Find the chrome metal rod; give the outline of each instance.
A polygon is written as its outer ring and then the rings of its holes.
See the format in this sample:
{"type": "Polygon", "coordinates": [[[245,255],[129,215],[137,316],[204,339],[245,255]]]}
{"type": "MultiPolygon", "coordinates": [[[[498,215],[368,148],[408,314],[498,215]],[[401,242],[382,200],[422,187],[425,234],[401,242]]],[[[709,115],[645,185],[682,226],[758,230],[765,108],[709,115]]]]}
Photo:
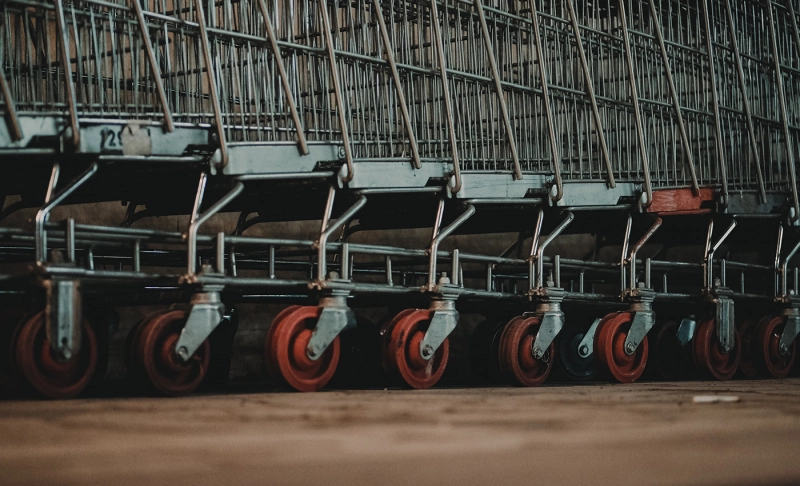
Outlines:
{"type": "MultiPolygon", "coordinates": [[[[386,59],[390,67],[394,83],[395,89],[409,142],[412,154],[412,163],[416,169],[421,168],[420,157],[418,149],[417,141],[412,124],[403,88],[404,87],[395,60],[393,53],[394,49],[384,21],[380,0],[373,0],[373,4],[385,50],[384,51],[386,59]]],[[[390,16],[393,11],[389,10],[390,16]]]]}
{"type": "Polygon", "coordinates": [[[467,205],[464,211],[449,225],[441,230],[432,240],[428,251],[429,255],[429,264],[427,290],[432,291],[436,286],[438,281],[436,273],[437,269],[438,248],[440,243],[472,216],[476,212],[475,207],[471,205],[467,205]]]}
{"type": "MultiPolygon", "coordinates": [[[[501,82],[494,53],[494,47],[490,37],[485,17],[481,0],[472,0],[477,11],[489,63],[501,112],[514,167],[515,177],[522,180],[522,176],[514,133],[510,120],[506,104],[505,95],[501,82]]],[[[544,73],[543,62],[540,51],[540,68],[544,73]]],[[[554,160],[554,166],[557,166],[558,162],[554,160]]],[[[532,2],[530,7],[535,8],[532,2]]],[[[534,26],[538,25],[534,21],[534,26]]],[[[551,142],[555,140],[551,137],[551,142]]]]}
{"type": "Polygon", "coordinates": [[[9,131],[12,141],[19,141],[23,139],[23,134],[12,95],[6,78],[2,68],[0,70],[0,92],[2,92],[6,107],[6,114],[9,127],[9,131]]]}
{"type": "Polygon", "coordinates": [[[316,244],[318,251],[318,266],[317,279],[322,280],[327,279],[327,252],[328,240],[333,233],[339,230],[354,217],[357,212],[367,203],[367,196],[361,195],[357,201],[336,220],[328,224],[324,231],[322,231],[316,244]]]}
{"type": "Polygon", "coordinates": [[[220,211],[238,196],[244,189],[244,183],[238,181],[231,190],[203,213],[198,215],[190,224],[187,234],[188,251],[187,252],[187,276],[192,277],[196,275],[197,261],[197,234],[199,229],[205,222],[220,211]]]}
{"type": "Polygon", "coordinates": [[[69,111],[70,126],[72,130],[72,147],[77,149],[80,145],[80,129],[77,112],[77,99],[75,89],[72,78],[72,64],[69,49],[69,36],[64,13],[63,0],[55,0],[57,26],[60,39],[60,52],[61,60],[63,65],[67,100],[69,111]]]}
{"type": "MultiPolygon", "coordinates": [[[[83,173],[55,194],[54,191],[54,186],[48,187],[48,194],[52,194],[52,199],[48,200],[43,207],[40,208],[35,217],[35,243],[37,264],[41,265],[47,263],[47,239],[45,225],[49,217],[49,213],[95,174],[98,170],[98,165],[95,161],[83,173]]],[[[51,182],[58,178],[51,177],[51,182]]]]}
{"type": "Polygon", "coordinates": [[[174,126],[173,118],[170,110],[163,83],[160,69],[158,65],[150,38],[149,32],[139,0],[129,0],[134,8],[139,26],[142,36],[143,43],[147,54],[147,58],[152,72],[156,90],[163,110],[164,118],[164,128],[166,132],[174,132],[174,126]]]}
{"type": "MultiPolygon", "coordinates": [[[[220,163],[222,167],[226,166],[228,161],[228,154],[225,130],[219,98],[218,89],[215,73],[216,69],[211,57],[209,40],[207,30],[205,16],[202,5],[202,0],[194,0],[194,5],[196,12],[196,18],[199,26],[201,41],[201,48],[206,69],[206,75],[208,86],[209,95],[214,113],[216,128],[221,156],[220,163]]],[[[193,274],[192,270],[189,274],[193,274]]]]}
{"type": "Polygon", "coordinates": [[[292,115],[292,119],[297,131],[297,141],[299,150],[302,156],[309,154],[309,150],[303,125],[294,100],[293,93],[285,68],[283,64],[281,51],[278,45],[276,36],[269,17],[267,6],[265,0],[258,0],[265,26],[267,35],[275,60],[281,82],[286,96],[286,100],[292,115]]]}
{"type": "MultiPolygon", "coordinates": [[[[773,11],[773,4],[772,0],[767,0],[766,8],[768,13],[769,23],[770,40],[775,73],[775,80],[778,91],[778,104],[780,108],[781,122],[784,134],[788,168],[789,174],[789,184],[793,199],[793,205],[794,213],[790,219],[795,222],[800,216],[800,202],[798,199],[798,194],[794,154],[795,146],[792,142],[787,111],[787,105],[784,87],[783,76],[779,55],[778,46],[775,30],[775,21],[773,11]]],[[[800,49],[800,45],[796,45],[794,49],[800,49]]],[[[789,0],[790,3],[795,0],[789,0]]]]}
{"type": "Polygon", "coordinates": [[[766,202],[766,191],[761,166],[761,159],[755,133],[755,129],[748,95],[743,67],[736,34],[736,28],[733,17],[730,4],[730,0],[724,0],[725,7],[730,35],[730,44],[733,51],[736,68],[737,76],[747,123],[749,138],[755,167],[759,190],[763,202],[766,202]]]}
{"type": "MultiPolygon", "coordinates": [[[[437,4],[437,0],[430,0],[431,10],[431,23],[433,27],[433,37],[432,42],[435,44],[440,76],[442,84],[445,111],[448,127],[449,138],[452,154],[455,182],[451,190],[453,194],[458,194],[462,188],[462,183],[458,153],[457,140],[449,87],[449,82],[447,72],[447,68],[442,41],[442,36],[440,30],[440,22],[437,4]]],[[[522,175],[515,173],[515,179],[521,179],[522,175]]]]}
{"type": "Polygon", "coordinates": [[[346,165],[348,172],[342,179],[342,183],[349,183],[354,178],[354,169],[353,158],[346,113],[346,108],[342,93],[339,77],[339,71],[337,67],[335,48],[331,30],[331,26],[327,9],[327,0],[319,0],[319,10],[321,14],[324,31],[325,43],[331,77],[333,84],[335,101],[337,106],[337,112],[341,133],[346,165]]]}

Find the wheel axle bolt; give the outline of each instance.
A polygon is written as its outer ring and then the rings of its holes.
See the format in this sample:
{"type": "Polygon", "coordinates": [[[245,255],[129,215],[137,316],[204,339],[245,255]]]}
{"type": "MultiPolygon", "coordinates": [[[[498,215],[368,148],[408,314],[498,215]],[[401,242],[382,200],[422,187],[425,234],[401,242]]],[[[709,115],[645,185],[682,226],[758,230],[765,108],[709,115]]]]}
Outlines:
{"type": "Polygon", "coordinates": [[[427,359],[433,355],[434,351],[431,345],[427,344],[423,347],[422,357],[427,359]]]}
{"type": "Polygon", "coordinates": [[[580,346],[579,351],[580,356],[585,357],[589,355],[589,350],[588,345],[584,344],[580,346]]]}
{"type": "Polygon", "coordinates": [[[534,358],[538,360],[541,359],[544,354],[543,350],[539,349],[541,348],[536,347],[535,349],[534,347],[533,354],[534,358]]]}
{"type": "Polygon", "coordinates": [[[787,352],[788,350],[788,346],[785,344],[781,343],[780,346],[780,350],[782,354],[788,353],[787,352]]]}
{"type": "Polygon", "coordinates": [[[309,355],[312,357],[316,356],[319,352],[319,348],[316,344],[314,345],[309,346],[308,350],[307,350],[309,355]]]}
{"type": "Polygon", "coordinates": [[[635,347],[634,343],[629,343],[626,345],[626,349],[628,353],[633,353],[636,349],[636,345],[635,347]]]}
{"type": "Polygon", "coordinates": [[[180,357],[184,360],[186,360],[189,358],[188,354],[188,350],[185,346],[181,346],[178,350],[177,352],[180,357]]]}

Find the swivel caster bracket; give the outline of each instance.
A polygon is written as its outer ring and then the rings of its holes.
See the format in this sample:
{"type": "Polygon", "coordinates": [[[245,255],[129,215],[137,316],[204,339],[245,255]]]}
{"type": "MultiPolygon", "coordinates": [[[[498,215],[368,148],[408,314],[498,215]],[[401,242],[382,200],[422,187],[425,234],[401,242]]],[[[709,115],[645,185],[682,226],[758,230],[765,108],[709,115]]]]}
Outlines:
{"type": "Polygon", "coordinates": [[[564,314],[561,308],[561,303],[564,299],[565,293],[564,289],[553,287],[539,287],[529,291],[529,297],[537,301],[536,311],[532,314],[541,317],[541,323],[535,339],[532,345],[531,351],[535,359],[542,359],[545,353],[563,328],[564,324],[564,314]]]}
{"type": "Polygon", "coordinates": [[[578,349],[578,355],[583,358],[587,358],[593,354],[593,348],[596,330],[603,318],[596,318],[588,330],[579,344],[578,349]]]}
{"type": "Polygon", "coordinates": [[[633,318],[630,329],[625,341],[625,353],[628,355],[633,355],[638,347],[655,324],[655,313],[651,310],[633,311],[633,318]]]}
{"type": "Polygon", "coordinates": [[[188,361],[222,321],[224,317],[224,306],[220,298],[221,287],[206,287],[203,292],[199,292],[193,295],[190,303],[191,309],[185,325],[175,346],[176,353],[184,362],[188,361]]]}
{"type": "Polygon", "coordinates": [[[46,293],[46,306],[45,310],[46,326],[46,334],[51,348],[59,361],[67,361],[80,352],[82,325],[82,303],[79,280],[53,278],[44,282],[46,293]]]}
{"type": "Polygon", "coordinates": [[[307,356],[313,361],[319,359],[331,344],[342,331],[356,326],[356,320],[354,312],[347,306],[346,301],[350,291],[344,290],[332,290],[329,294],[320,299],[321,314],[315,327],[306,350],[307,356]]]}
{"type": "Polygon", "coordinates": [[[725,354],[730,352],[734,349],[735,343],[734,310],[734,301],[731,299],[732,291],[725,287],[714,287],[708,292],[708,297],[715,306],[716,329],[720,344],[725,354]]]}
{"type": "Polygon", "coordinates": [[[444,342],[456,326],[459,318],[459,314],[455,306],[455,299],[445,297],[434,299],[431,304],[431,308],[433,315],[427,330],[420,344],[420,352],[423,359],[430,359],[444,342]]]}
{"type": "Polygon", "coordinates": [[[800,313],[798,309],[792,308],[787,311],[786,316],[786,323],[779,342],[779,350],[781,354],[787,354],[792,343],[800,333],[800,313]]]}
{"type": "Polygon", "coordinates": [[[630,356],[634,354],[641,343],[655,324],[655,313],[652,309],[652,305],[655,298],[655,294],[652,290],[641,285],[637,288],[627,289],[622,295],[631,301],[629,310],[633,315],[631,326],[625,341],[625,353],[630,356]]]}
{"type": "Polygon", "coordinates": [[[686,347],[690,342],[693,339],[697,324],[696,320],[689,318],[683,318],[676,332],[676,336],[681,346],[686,347]]]}

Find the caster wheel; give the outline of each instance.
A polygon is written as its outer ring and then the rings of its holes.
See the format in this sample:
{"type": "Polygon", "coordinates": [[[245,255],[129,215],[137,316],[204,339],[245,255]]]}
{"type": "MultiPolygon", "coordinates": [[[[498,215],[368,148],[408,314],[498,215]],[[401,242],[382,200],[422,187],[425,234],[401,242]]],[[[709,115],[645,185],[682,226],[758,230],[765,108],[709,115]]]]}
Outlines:
{"type": "Polygon", "coordinates": [[[381,383],[381,338],[378,327],[367,319],[361,316],[356,316],[356,328],[343,331],[340,335],[341,345],[340,360],[330,385],[345,388],[357,388],[373,386],[381,383]]]}
{"type": "Polygon", "coordinates": [[[488,385],[498,382],[500,377],[499,363],[498,359],[499,339],[505,325],[492,320],[484,320],[476,326],[470,339],[469,354],[469,363],[471,374],[473,381],[476,385],[488,385]]]}
{"type": "Polygon", "coordinates": [[[654,366],[655,372],[659,378],[669,381],[675,381],[686,378],[692,370],[692,365],[691,354],[688,346],[684,347],[678,339],[677,334],[680,323],[674,320],[670,320],[663,323],[659,328],[652,346],[650,350],[651,354],[649,360],[654,366]]]}
{"type": "Polygon", "coordinates": [[[779,344],[785,325],[785,319],[782,315],[773,317],[766,317],[758,323],[752,340],[753,363],[760,374],[777,378],[785,378],[791,371],[795,360],[796,348],[796,341],[793,341],[789,347],[788,352],[784,354],[780,352],[779,344]]]}
{"type": "Polygon", "coordinates": [[[584,381],[591,380],[596,375],[596,368],[594,362],[593,354],[583,357],[579,351],[580,344],[589,330],[567,325],[559,334],[556,340],[556,365],[561,372],[569,379],[575,381],[584,381]]]}
{"type": "Polygon", "coordinates": [[[13,344],[16,340],[17,330],[19,324],[25,316],[25,310],[18,308],[7,308],[0,311],[0,397],[9,396],[14,395],[17,390],[19,382],[19,377],[14,363],[13,344]]]}
{"type": "Polygon", "coordinates": [[[728,355],[722,352],[716,332],[716,323],[714,318],[709,317],[700,321],[697,327],[692,345],[694,361],[700,372],[706,375],[722,381],[731,379],[739,368],[740,350],[740,339],[736,336],[734,349],[728,355]]]}
{"type": "Polygon", "coordinates": [[[632,323],[632,314],[628,312],[622,312],[607,315],[599,325],[595,339],[595,361],[601,375],[611,380],[623,383],[632,383],[640,378],[646,367],[648,356],[648,336],[645,337],[632,355],[628,355],[625,350],[625,342],[632,323]]]}
{"type": "Polygon", "coordinates": [[[340,337],[336,337],[318,360],[312,360],[308,357],[306,349],[311,338],[313,331],[322,311],[318,306],[291,306],[279,314],[273,322],[267,336],[265,346],[268,368],[273,376],[298,391],[308,392],[319,390],[329,382],[335,373],[340,357],[340,337]]]}
{"type": "Polygon", "coordinates": [[[741,354],[738,372],[743,378],[752,379],[758,377],[758,371],[754,363],[755,341],[754,337],[758,323],[758,321],[751,319],[745,319],[738,328],[741,344],[740,346],[741,354]]]}
{"type": "Polygon", "coordinates": [[[432,312],[426,309],[417,310],[407,310],[400,313],[389,325],[384,336],[384,354],[383,361],[388,373],[392,376],[398,378],[408,386],[418,389],[424,389],[432,387],[439,381],[445,370],[449,356],[449,342],[446,338],[430,359],[426,360],[421,356],[420,345],[430,322],[432,312]]]}
{"type": "Polygon", "coordinates": [[[72,398],[78,395],[87,387],[94,377],[98,358],[98,344],[94,331],[87,321],[83,321],[81,349],[77,356],[65,362],[58,361],[50,349],[50,344],[46,336],[44,312],[40,312],[21,322],[15,341],[13,351],[17,370],[27,383],[39,394],[47,398],[58,399],[72,398]]]}
{"type": "Polygon", "coordinates": [[[539,317],[523,318],[518,317],[511,320],[505,328],[501,336],[498,356],[501,371],[517,385],[532,387],[541,385],[551,372],[555,351],[555,346],[552,342],[541,359],[534,358],[532,350],[535,339],[540,327],[540,321],[539,317]]]}
{"type": "Polygon", "coordinates": [[[132,345],[133,368],[159,393],[168,396],[182,396],[192,393],[204,379],[208,370],[210,357],[210,346],[207,339],[187,362],[183,362],[175,351],[175,347],[188,317],[186,312],[178,310],[155,313],[143,321],[135,332],[132,345]]]}

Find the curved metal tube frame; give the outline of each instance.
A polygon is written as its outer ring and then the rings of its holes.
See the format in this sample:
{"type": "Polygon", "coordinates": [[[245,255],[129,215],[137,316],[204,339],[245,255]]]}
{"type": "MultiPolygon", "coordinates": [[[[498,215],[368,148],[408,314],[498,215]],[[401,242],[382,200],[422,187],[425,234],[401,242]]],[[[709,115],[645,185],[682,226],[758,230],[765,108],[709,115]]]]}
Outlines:
{"type": "Polygon", "coordinates": [[[49,213],[89,179],[97,172],[99,167],[96,162],[90,165],[83,173],[60,191],[55,193],[54,189],[57,182],[59,169],[56,168],[57,164],[55,164],[51,177],[44,206],[37,213],[35,219],[35,240],[36,258],[38,264],[43,264],[47,262],[47,244],[46,231],[44,226],[49,217],[49,213]]]}

